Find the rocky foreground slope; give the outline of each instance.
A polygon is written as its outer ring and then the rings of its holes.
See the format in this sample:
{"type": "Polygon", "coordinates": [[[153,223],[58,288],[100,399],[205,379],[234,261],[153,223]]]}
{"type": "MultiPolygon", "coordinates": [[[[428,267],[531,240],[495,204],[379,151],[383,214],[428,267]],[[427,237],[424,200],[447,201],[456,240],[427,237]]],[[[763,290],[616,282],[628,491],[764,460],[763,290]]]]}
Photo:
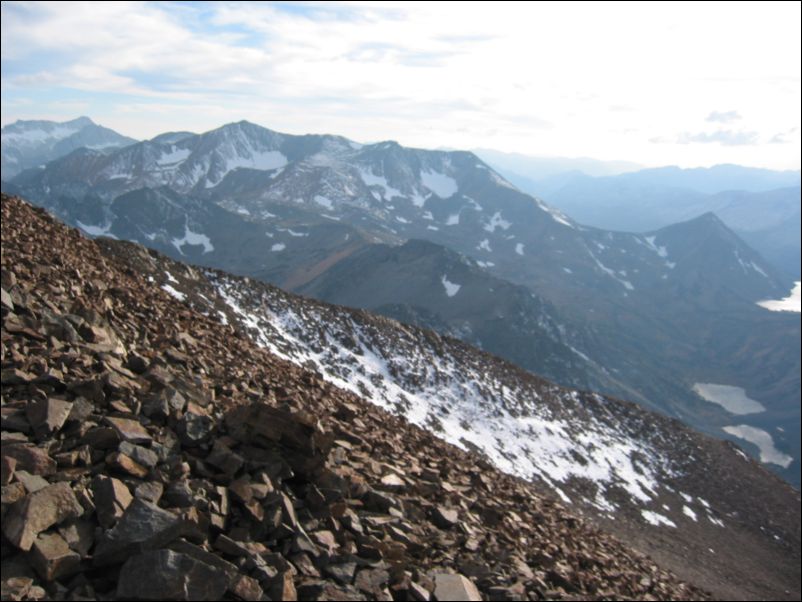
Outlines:
{"type": "MultiPolygon", "coordinates": [[[[289,345],[287,335],[315,330],[313,323],[289,325],[282,335],[261,315],[249,316],[265,350],[255,345],[233,309],[268,303],[301,303],[268,287],[242,290],[244,281],[209,272],[191,302],[179,300],[182,283],[169,280],[193,270],[131,244],[87,240],[16,198],[2,197],[2,421],[3,511],[2,574],[3,598],[299,599],[663,599],[706,598],[704,590],[685,584],[550,498],[545,489],[499,472],[482,457],[450,445],[321,378],[322,347],[309,358],[310,335],[289,345]],[[207,316],[193,307],[202,294],[208,296],[205,312],[221,300],[224,314],[207,316]],[[270,348],[297,362],[304,352],[311,372],[277,357],[270,348]],[[162,269],[162,280],[155,282],[154,265],[162,269]]],[[[746,597],[798,598],[799,503],[778,480],[764,509],[750,505],[716,507],[711,515],[728,521],[713,545],[728,560],[726,546],[752,542],[754,575],[739,575],[746,597]],[[775,550],[743,535],[767,520],[778,540],[775,550]]],[[[336,308],[312,302],[295,309],[304,319],[328,318],[336,328],[344,323],[336,308]]],[[[460,348],[469,359],[468,346],[409,328],[409,337],[460,348]]],[[[702,587],[731,592],[702,568],[692,579],[702,587]]],[[[729,483],[733,497],[767,481],[750,471],[755,483],[729,483]]],[[[345,379],[357,367],[334,363],[346,382],[367,386],[376,378],[345,379]]],[[[725,461],[706,473],[717,486],[729,466],[725,461]]],[[[359,312],[366,322],[399,324],[359,312]]],[[[705,484],[683,482],[697,496],[705,484]]],[[[372,393],[380,393],[393,381],[377,382],[372,393]]],[[[354,341],[342,340],[341,347],[351,355],[354,341]]],[[[580,492],[582,483],[571,481],[569,493],[580,492]]],[[[713,454],[688,461],[720,461],[713,454]]],[[[719,443],[719,455],[737,455],[719,443]]],[[[657,534],[655,543],[679,541],[657,534]]],[[[559,388],[529,376],[539,386],[559,388]]],[[[712,523],[705,512],[699,524],[712,523]]]]}
{"type": "Polygon", "coordinates": [[[2,197],[2,590],[4,599],[398,599],[689,598],[706,596],[577,518],[523,482],[344,391],[262,349],[231,328],[198,314],[120,263],[102,256],[97,245],[15,198],[2,197]]]}

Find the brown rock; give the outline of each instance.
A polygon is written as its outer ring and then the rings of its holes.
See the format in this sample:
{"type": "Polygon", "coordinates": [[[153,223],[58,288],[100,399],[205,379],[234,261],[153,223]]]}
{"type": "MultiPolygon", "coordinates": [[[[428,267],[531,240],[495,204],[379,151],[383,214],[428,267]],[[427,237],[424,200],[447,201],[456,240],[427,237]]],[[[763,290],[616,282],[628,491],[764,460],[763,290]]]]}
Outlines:
{"type": "Polygon", "coordinates": [[[0,460],[0,484],[4,485],[8,485],[11,481],[14,475],[15,469],[17,462],[15,458],[8,456],[3,456],[0,460]]]}
{"type": "Polygon", "coordinates": [[[23,470],[19,470],[15,472],[15,477],[25,488],[28,493],[34,493],[48,486],[50,482],[38,475],[33,475],[23,470]]]}
{"type": "Polygon", "coordinates": [[[110,529],[121,518],[133,499],[128,487],[120,480],[103,475],[97,475],[92,482],[92,487],[98,520],[103,529],[110,529]]]}
{"type": "Polygon", "coordinates": [[[154,468],[157,464],[159,460],[158,454],[152,450],[142,446],[135,445],[127,441],[124,441],[120,443],[118,450],[123,454],[129,457],[137,463],[147,468],[154,468]]]}
{"type": "Polygon", "coordinates": [[[76,551],[83,559],[87,556],[94,543],[94,535],[95,527],[94,522],[83,518],[71,519],[63,522],[58,528],[59,533],[64,539],[72,550],[76,551]]]}
{"type": "Polygon", "coordinates": [[[227,475],[232,476],[236,474],[243,465],[244,461],[242,457],[232,451],[229,447],[219,440],[215,440],[212,451],[206,459],[207,463],[219,469],[227,475]]]}
{"type": "Polygon", "coordinates": [[[134,444],[151,444],[152,438],[148,432],[137,420],[117,417],[106,417],[105,420],[117,433],[122,440],[130,442],[134,444]]]}
{"type": "Polygon", "coordinates": [[[158,502],[162,495],[165,487],[159,481],[146,481],[137,485],[134,493],[135,497],[154,503],[158,502]]]}
{"type": "Polygon", "coordinates": [[[26,408],[26,415],[31,426],[39,435],[48,435],[53,433],[61,428],[69,416],[73,406],[72,402],[56,399],[49,398],[45,399],[38,399],[29,403],[26,408]]]}
{"type": "Polygon", "coordinates": [[[15,504],[8,512],[3,522],[3,532],[12,544],[25,551],[30,549],[38,534],[53,525],[58,524],[66,519],[77,517],[83,513],[83,509],[76,498],[68,483],[60,482],[49,486],[26,497],[15,504]]]}
{"type": "Polygon", "coordinates": [[[257,601],[262,599],[264,593],[258,581],[246,575],[238,574],[229,588],[234,595],[243,600],[250,601],[257,601]]]}
{"type": "Polygon", "coordinates": [[[2,456],[16,459],[16,470],[24,470],[32,474],[46,476],[54,474],[57,469],[57,464],[44,449],[27,444],[6,444],[2,445],[2,456]]]}
{"type": "Polygon", "coordinates": [[[79,570],[81,559],[80,555],[71,550],[69,544],[57,533],[40,533],[34,542],[30,553],[31,563],[33,567],[41,577],[47,581],[52,581],[73,574],[79,570]]]}
{"type": "Polygon", "coordinates": [[[144,479],[149,473],[149,469],[136,462],[130,457],[120,452],[114,452],[107,457],[106,462],[110,467],[123,471],[132,476],[144,479]]]}
{"type": "Polygon", "coordinates": [[[268,583],[264,583],[269,598],[273,600],[297,601],[298,597],[291,571],[282,571],[273,579],[268,583]]]}

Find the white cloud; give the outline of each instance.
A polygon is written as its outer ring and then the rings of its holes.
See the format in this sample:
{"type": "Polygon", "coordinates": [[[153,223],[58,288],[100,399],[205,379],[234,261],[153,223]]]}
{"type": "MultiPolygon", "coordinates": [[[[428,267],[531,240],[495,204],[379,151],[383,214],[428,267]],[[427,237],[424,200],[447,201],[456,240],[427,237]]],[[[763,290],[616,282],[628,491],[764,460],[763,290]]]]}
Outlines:
{"type": "Polygon", "coordinates": [[[727,146],[754,145],[758,144],[759,136],[757,132],[751,131],[717,130],[713,132],[707,132],[691,133],[687,132],[680,134],[677,138],[677,143],[681,144],[702,143],[716,143],[727,146]]]}
{"type": "Polygon", "coordinates": [[[523,153],[633,159],[643,163],[706,164],[732,162],[798,168],[799,144],[790,157],[786,145],[759,143],[799,125],[800,85],[799,4],[728,5],[723,28],[721,4],[595,4],[572,5],[537,3],[306,3],[289,5],[260,3],[55,3],[6,3],[2,4],[3,121],[44,116],[33,107],[7,106],[7,101],[66,90],[101,94],[92,105],[103,105],[95,119],[135,137],[147,137],[165,129],[205,130],[242,117],[290,133],[336,132],[358,140],[396,139],[411,146],[467,148],[482,146],[523,153]],[[737,98],[739,111],[710,112],[707,119],[723,123],[737,115],[744,133],[758,132],[758,145],[682,144],[675,135],[671,144],[652,145],[648,140],[674,132],[695,131],[709,107],[728,107],[737,98]]]}
{"type": "Polygon", "coordinates": [[[706,120],[710,122],[729,123],[742,119],[740,115],[737,111],[732,110],[730,111],[713,111],[707,116],[706,120]]]}

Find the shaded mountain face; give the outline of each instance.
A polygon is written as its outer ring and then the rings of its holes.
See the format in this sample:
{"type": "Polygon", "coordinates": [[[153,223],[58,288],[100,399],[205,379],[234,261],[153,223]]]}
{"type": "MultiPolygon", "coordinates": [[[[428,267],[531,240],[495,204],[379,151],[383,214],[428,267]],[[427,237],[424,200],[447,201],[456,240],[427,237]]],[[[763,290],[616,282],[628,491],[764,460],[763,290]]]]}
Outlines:
{"type": "Polygon", "coordinates": [[[560,383],[587,389],[613,390],[625,394],[630,390],[603,366],[592,360],[582,351],[599,347],[593,327],[579,329],[576,324],[566,326],[567,321],[557,308],[536,295],[528,288],[494,277],[476,262],[434,243],[413,239],[401,246],[375,245],[367,246],[343,259],[310,282],[296,289],[299,293],[336,304],[367,309],[406,323],[429,328],[464,341],[509,360],[523,368],[560,383]]]}
{"type": "MultiPolygon", "coordinates": [[[[172,133],[107,154],[82,149],[14,179],[14,188],[85,231],[132,239],[184,259],[371,309],[463,337],[567,384],[587,384],[657,409],[717,436],[737,438],[727,427],[757,427],[793,461],[772,466],[795,484],[799,482],[799,392],[799,317],[761,309],[755,302],[785,297],[787,288],[774,269],[711,214],[645,234],[630,234],[581,226],[557,210],[513,187],[472,153],[412,150],[391,142],[361,145],[337,136],[289,136],[242,121],[199,135],[172,133]],[[365,250],[367,244],[399,245],[411,239],[427,240],[459,254],[491,279],[466,288],[448,297],[462,283],[442,271],[452,260],[435,252],[425,261],[400,250],[365,250]],[[737,416],[697,394],[698,382],[740,387],[767,409],[761,413],[737,416]],[[484,292],[494,278],[507,281],[511,296],[494,298],[484,292]],[[409,263],[385,272],[375,268],[388,252],[409,263]],[[569,366],[583,363],[589,369],[581,378],[558,366],[562,360],[569,366]],[[562,328],[559,345],[540,322],[562,328]],[[409,278],[421,270],[407,291],[397,278],[409,278]],[[394,291],[398,299],[376,296],[380,290],[394,291]],[[536,298],[526,298],[514,285],[527,288],[536,298]],[[372,291],[361,284],[369,273],[372,291]]],[[[750,452],[760,458],[759,446],[749,444],[750,452]]]]}
{"type": "Polygon", "coordinates": [[[118,148],[133,144],[135,140],[121,135],[114,131],[96,124],[86,117],[65,122],[41,121],[17,121],[2,128],[1,140],[2,148],[2,180],[7,181],[26,169],[39,167],[52,160],[68,154],[81,147],[102,151],[118,148]]]}

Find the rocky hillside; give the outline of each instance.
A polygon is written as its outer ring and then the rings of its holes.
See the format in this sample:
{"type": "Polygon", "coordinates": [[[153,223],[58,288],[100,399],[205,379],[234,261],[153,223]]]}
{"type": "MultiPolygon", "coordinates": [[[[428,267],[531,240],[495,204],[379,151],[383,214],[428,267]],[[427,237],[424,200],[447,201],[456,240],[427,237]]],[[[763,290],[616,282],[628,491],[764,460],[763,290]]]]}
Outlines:
{"type": "Polygon", "coordinates": [[[95,244],[14,198],[2,198],[2,488],[3,537],[2,586],[4,598],[167,599],[532,599],[572,596],[607,598],[697,598],[704,595],[574,516],[523,482],[340,389],[258,347],[233,329],[194,311],[115,259],[103,256],[95,244]]]}
{"type": "MultiPolygon", "coordinates": [[[[630,415],[628,430],[640,424],[641,441],[654,443],[663,426],[643,422],[646,412],[610,399],[560,389],[455,341],[359,312],[348,312],[215,272],[205,274],[128,243],[87,240],[19,200],[2,197],[3,596],[171,599],[405,599],[700,598],[705,592],[682,583],[639,554],[593,527],[575,513],[593,509],[580,495],[594,496],[592,479],[567,479],[563,486],[574,502],[571,512],[544,486],[561,453],[539,459],[534,448],[528,464],[544,474],[531,484],[501,472],[486,460],[502,461],[469,439],[494,408],[475,406],[474,423],[463,423],[462,451],[374,404],[405,414],[399,383],[417,382],[418,391],[459,386],[461,370],[491,361],[501,425],[517,416],[545,426],[536,444],[557,425],[543,421],[573,398],[569,413],[588,426],[587,414],[598,414],[597,434],[630,415]],[[376,351],[398,351],[397,332],[447,369],[405,375],[400,366],[382,365],[376,351]],[[402,405],[387,403],[391,392],[402,405]]],[[[696,474],[674,475],[674,489],[662,490],[637,514],[655,532],[636,528],[625,496],[608,519],[636,544],[650,538],[668,562],[688,542],[709,547],[707,561],[688,573],[696,584],[726,597],[794,598],[799,596],[799,497],[792,490],[731,449],[665,420],[687,444],[685,466],[698,466],[696,474]],[[736,562],[744,548],[754,551],[748,561],[736,562]],[[692,522],[677,525],[674,513],[683,514],[692,522]]],[[[639,452],[619,456],[632,462],[630,480],[643,490],[655,465],[639,452]]],[[[427,408],[448,428],[461,408],[447,404],[427,408]]],[[[609,490],[627,492],[626,467],[609,473],[609,490]]],[[[599,467],[605,454],[590,455],[562,465],[599,467]]],[[[610,435],[595,442],[603,449],[617,440],[610,435]]],[[[409,407],[428,400],[421,392],[409,407]]]]}

